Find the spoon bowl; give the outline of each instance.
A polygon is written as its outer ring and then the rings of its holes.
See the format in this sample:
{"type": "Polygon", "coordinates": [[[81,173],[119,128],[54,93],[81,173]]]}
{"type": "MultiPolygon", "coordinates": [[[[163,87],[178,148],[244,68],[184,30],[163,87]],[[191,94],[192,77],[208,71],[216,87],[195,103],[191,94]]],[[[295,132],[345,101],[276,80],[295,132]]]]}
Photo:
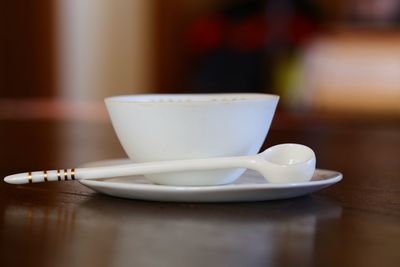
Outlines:
{"type": "Polygon", "coordinates": [[[259,161],[259,165],[256,170],[261,173],[270,183],[285,183],[306,182],[311,179],[315,170],[316,162],[315,154],[311,148],[300,144],[281,144],[269,148],[256,156],[259,161]]]}

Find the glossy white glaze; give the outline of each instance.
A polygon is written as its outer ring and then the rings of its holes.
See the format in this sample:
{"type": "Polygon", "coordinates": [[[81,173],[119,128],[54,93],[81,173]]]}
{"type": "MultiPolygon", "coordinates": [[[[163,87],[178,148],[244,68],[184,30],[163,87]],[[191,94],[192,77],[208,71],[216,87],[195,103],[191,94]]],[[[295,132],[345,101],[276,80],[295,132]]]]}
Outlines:
{"type": "MultiPolygon", "coordinates": [[[[149,162],[158,161],[254,155],[258,152],[268,132],[279,98],[278,96],[262,94],[206,94],[192,95],[147,95],[111,97],[105,100],[113,126],[122,145],[129,157],[136,162],[149,162]]],[[[215,170],[199,172],[186,172],[146,175],[147,178],[158,184],[183,185],[214,185],[231,183],[243,173],[244,169],[232,169],[228,170],[215,170]]]]}

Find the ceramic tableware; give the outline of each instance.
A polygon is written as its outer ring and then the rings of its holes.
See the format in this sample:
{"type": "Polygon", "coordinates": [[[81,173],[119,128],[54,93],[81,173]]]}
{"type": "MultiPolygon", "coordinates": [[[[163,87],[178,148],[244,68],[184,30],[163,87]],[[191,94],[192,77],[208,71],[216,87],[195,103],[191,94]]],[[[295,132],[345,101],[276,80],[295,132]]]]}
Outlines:
{"type": "MultiPolygon", "coordinates": [[[[111,97],[104,100],[106,104],[113,126],[120,141],[129,158],[137,163],[161,161],[255,155],[261,147],[269,129],[279,99],[277,95],[261,94],[158,94],[153,95],[132,95],[111,97]]],[[[243,173],[244,169],[223,169],[206,171],[165,173],[159,174],[147,174],[146,177],[154,183],[158,184],[179,185],[215,185],[231,183],[243,173]]]]}

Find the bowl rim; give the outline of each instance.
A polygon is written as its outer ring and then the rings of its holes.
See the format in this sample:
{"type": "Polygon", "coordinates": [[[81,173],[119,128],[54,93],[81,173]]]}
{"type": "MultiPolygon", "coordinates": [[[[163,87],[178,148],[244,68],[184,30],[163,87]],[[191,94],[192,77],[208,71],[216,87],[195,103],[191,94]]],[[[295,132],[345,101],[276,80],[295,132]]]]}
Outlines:
{"type": "Polygon", "coordinates": [[[205,94],[149,94],[125,95],[111,96],[104,99],[104,101],[108,104],[112,103],[115,104],[119,103],[124,104],[139,104],[143,105],[150,104],[154,104],[171,105],[175,104],[184,105],[220,103],[226,103],[249,102],[257,101],[274,100],[278,101],[280,97],[278,95],[261,93],[207,93],[205,94]]]}

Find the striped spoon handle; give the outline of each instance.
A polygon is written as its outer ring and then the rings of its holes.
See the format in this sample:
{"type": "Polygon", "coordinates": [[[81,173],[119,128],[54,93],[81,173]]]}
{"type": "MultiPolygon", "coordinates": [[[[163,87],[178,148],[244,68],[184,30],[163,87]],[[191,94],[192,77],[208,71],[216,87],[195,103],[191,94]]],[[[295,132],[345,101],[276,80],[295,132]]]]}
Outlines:
{"type": "Polygon", "coordinates": [[[40,182],[59,181],[67,181],[76,179],[75,169],[74,168],[70,169],[66,169],[37,171],[10,175],[4,178],[5,182],[13,184],[19,184],[36,183],[40,182]]]}
{"type": "Polygon", "coordinates": [[[52,170],[46,171],[39,171],[15,174],[5,177],[4,181],[11,184],[22,184],[43,182],[56,181],[65,181],[85,179],[93,179],[119,177],[137,175],[156,173],[165,173],[190,170],[196,171],[197,170],[219,169],[232,168],[252,168],[253,157],[228,157],[222,158],[194,159],[156,162],[135,163],[112,166],[92,167],[85,168],[52,170]]]}

